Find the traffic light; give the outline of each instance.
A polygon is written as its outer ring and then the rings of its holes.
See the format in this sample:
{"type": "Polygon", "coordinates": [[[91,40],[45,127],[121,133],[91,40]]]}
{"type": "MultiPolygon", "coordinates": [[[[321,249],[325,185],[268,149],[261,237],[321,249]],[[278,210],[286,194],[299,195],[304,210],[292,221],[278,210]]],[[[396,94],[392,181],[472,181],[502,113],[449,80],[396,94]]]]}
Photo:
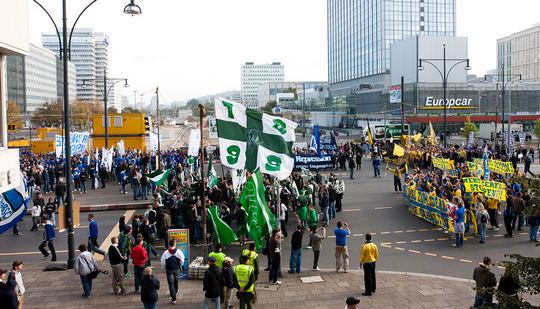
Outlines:
{"type": "Polygon", "coordinates": [[[145,131],[149,132],[150,130],[150,123],[149,118],[148,116],[144,116],[145,130],[145,131]]]}
{"type": "Polygon", "coordinates": [[[12,124],[8,124],[8,131],[14,131],[16,130],[16,126],[12,124]]]}

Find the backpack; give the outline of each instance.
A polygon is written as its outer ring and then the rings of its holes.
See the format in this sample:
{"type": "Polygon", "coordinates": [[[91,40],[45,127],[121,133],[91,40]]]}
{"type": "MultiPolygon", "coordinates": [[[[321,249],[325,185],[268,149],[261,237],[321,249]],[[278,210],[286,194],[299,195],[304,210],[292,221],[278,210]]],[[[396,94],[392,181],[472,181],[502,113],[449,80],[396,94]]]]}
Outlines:
{"type": "Polygon", "coordinates": [[[487,224],[487,216],[484,214],[482,214],[480,218],[480,222],[483,224],[487,224]]]}

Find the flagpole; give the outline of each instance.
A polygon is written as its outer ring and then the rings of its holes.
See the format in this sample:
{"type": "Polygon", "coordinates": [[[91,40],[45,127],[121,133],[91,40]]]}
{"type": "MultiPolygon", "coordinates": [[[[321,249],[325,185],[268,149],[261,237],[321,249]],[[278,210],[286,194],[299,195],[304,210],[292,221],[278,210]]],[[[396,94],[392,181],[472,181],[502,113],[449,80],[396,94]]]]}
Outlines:
{"type": "Polygon", "coordinates": [[[204,173],[204,157],[203,128],[204,104],[199,104],[199,114],[200,136],[200,162],[201,162],[200,166],[201,176],[201,198],[202,212],[203,234],[203,265],[207,265],[208,251],[207,226],[207,216],[205,196],[205,191],[206,187],[204,173]]]}

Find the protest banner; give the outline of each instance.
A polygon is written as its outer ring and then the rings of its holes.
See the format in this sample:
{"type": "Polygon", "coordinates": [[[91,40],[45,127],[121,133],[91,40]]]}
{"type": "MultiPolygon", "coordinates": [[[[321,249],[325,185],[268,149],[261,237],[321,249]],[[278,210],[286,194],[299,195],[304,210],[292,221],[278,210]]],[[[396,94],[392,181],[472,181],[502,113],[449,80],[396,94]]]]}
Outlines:
{"type": "MultiPolygon", "coordinates": [[[[71,156],[75,155],[80,154],[85,152],[87,143],[88,143],[90,134],[89,132],[72,132],[70,135],[70,142],[71,156]]],[[[56,157],[59,158],[60,156],[64,157],[65,150],[64,147],[64,136],[60,135],[55,135],[56,157]]]]}
{"type": "Polygon", "coordinates": [[[189,235],[189,229],[169,229],[167,232],[170,240],[176,240],[176,248],[181,250],[185,257],[184,262],[181,273],[179,278],[186,279],[188,278],[188,272],[190,260],[189,235]]]}
{"type": "Polygon", "coordinates": [[[328,136],[321,137],[321,144],[320,149],[322,150],[333,151],[337,151],[338,149],[336,141],[334,136],[332,135],[328,136]]]}
{"type": "Polygon", "coordinates": [[[492,181],[482,181],[483,193],[484,197],[492,198],[496,199],[500,201],[505,201],[507,196],[506,195],[506,186],[504,183],[492,181]]]}
{"type": "Polygon", "coordinates": [[[443,170],[450,170],[454,169],[454,166],[453,161],[443,158],[434,158],[432,159],[433,165],[434,167],[443,170]]]}
{"type": "Polygon", "coordinates": [[[302,168],[309,169],[314,169],[316,170],[332,168],[332,155],[324,155],[321,157],[314,155],[300,154],[294,156],[294,170],[301,170],[302,168]]]}
{"type": "Polygon", "coordinates": [[[489,160],[489,169],[495,173],[503,175],[508,174],[512,174],[514,173],[514,169],[511,162],[505,162],[498,160],[489,160]]]}
{"type": "Polygon", "coordinates": [[[482,165],[475,162],[468,162],[467,160],[467,167],[469,171],[472,175],[475,175],[480,176],[482,173],[483,172],[482,165]]]}
{"type": "Polygon", "coordinates": [[[407,186],[404,186],[404,196],[405,204],[408,208],[409,212],[431,223],[439,226],[446,230],[452,232],[454,231],[448,203],[443,199],[436,196],[433,196],[425,192],[416,190],[409,190],[407,186]]]}
{"type": "Polygon", "coordinates": [[[479,178],[475,177],[463,177],[462,180],[465,187],[465,191],[468,192],[483,192],[483,183],[479,178]]]}

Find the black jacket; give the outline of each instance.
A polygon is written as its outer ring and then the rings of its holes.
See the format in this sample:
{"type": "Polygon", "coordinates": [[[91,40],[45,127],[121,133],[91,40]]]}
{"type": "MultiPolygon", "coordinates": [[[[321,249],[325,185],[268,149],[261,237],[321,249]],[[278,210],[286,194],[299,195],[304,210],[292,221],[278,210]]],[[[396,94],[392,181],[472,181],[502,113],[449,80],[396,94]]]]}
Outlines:
{"type": "Polygon", "coordinates": [[[116,247],[112,245],[109,248],[108,253],[110,264],[111,265],[117,265],[122,264],[125,260],[123,256],[121,255],[118,247],[114,248],[116,247]]]}
{"type": "Polygon", "coordinates": [[[205,297],[212,298],[221,297],[221,290],[223,283],[223,279],[221,271],[215,264],[211,264],[205,274],[203,284],[203,289],[206,293],[205,292],[205,297]]]}
{"type": "Polygon", "coordinates": [[[291,249],[301,249],[302,245],[302,240],[303,232],[300,230],[296,230],[293,234],[291,240],[291,249]]]}
{"type": "Polygon", "coordinates": [[[143,276],[142,280],[141,281],[141,301],[144,303],[156,303],[158,300],[158,294],[157,290],[159,290],[160,286],[160,282],[153,276],[143,276]]]}
{"type": "Polygon", "coordinates": [[[14,289],[14,287],[9,284],[2,282],[0,282],[0,303],[2,308],[9,309],[17,309],[19,304],[16,293],[14,289]]]}

